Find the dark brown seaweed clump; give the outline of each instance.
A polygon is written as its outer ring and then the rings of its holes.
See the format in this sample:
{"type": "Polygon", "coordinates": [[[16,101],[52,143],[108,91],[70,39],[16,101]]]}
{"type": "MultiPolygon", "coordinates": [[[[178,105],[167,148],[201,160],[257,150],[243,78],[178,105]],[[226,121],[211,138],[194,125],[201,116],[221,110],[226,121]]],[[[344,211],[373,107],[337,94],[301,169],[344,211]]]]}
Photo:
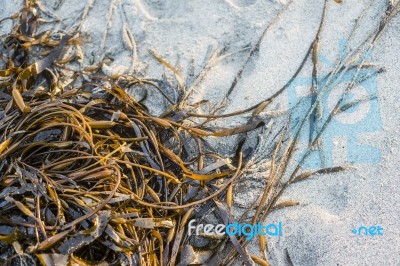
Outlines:
{"type": "Polygon", "coordinates": [[[258,126],[259,122],[243,128],[212,131],[187,125],[182,118],[168,119],[149,115],[144,106],[126,92],[124,88],[144,85],[145,81],[132,77],[120,77],[108,78],[101,74],[98,67],[94,66],[75,72],[68,69],[65,64],[74,59],[62,59],[64,48],[79,43],[79,34],[45,33],[37,34],[37,18],[34,1],[27,3],[19,15],[19,22],[12,32],[3,38],[0,51],[4,69],[0,70],[0,196],[0,260],[7,265],[33,265],[39,262],[44,265],[64,265],[68,264],[91,265],[102,263],[113,265],[154,265],[175,264],[186,222],[195,207],[209,200],[223,195],[228,187],[239,176],[242,160],[239,154],[236,166],[224,163],[199,172],[193,171],[224,159],[202,145],[202,138],[208,136],[225,136],[250,130],[258,126]],[[228,178],[223,185],[214,185],[213,180],[228,178]],[[193,147],[190,158],[183,145],[193,147]],[[199,198],[199,189],[204,196],[199,198]]]}
{"type": "MultiPolygon", "coordinates": [[[[323,174],[346,170],[341,166],[300,173],[302,163],[312,149],[318,145],[320,136],[334,116],[357,103],[344,104],[341,97],[314,137],[310,137],[308,149],[298,163],[293,164],[293,156],[301,129],[309,123],[311,129],[315,128],[320,91],[332,89],[329,83],[318,89],[318,47],[327,4],[322,12],[320,27],[301,64],[287,84],[270,97],[247,109],[227,114],[218,114],[241,77],[242,72],[258,49],[259,44],[269,26],[249,53],[247,59],[232,83],[226,97],[217,109],[209,114],[195,112],[197,106],[187,106],[186,101],[196,83],[187,90],[179,72],[165,60],[153,52],[153,56],[176,76],[178,100],[173,102],[159,86],[162,82],[130,75],[108,77],[101,72],[101,65],[89,66],[80,70],[74,70],[68,66],[78,58],[66,56],[65,48],[77,46],[84,41],[78,30],[66,33],[45,31],[38,33],[40,8],[39,1],[27,1],[19,14],[9,18],[17,22],[11,33],[0,37],[0,264],[7,265],[175,265],[229,265],[239,256],[246,265],[268,265],[266,236],[258,236],[262,257],[247,253],[245,237],[204,238],[206,245],[199,245],[187,235],[187,222],[194,217],[201,219],[211,213],[224,224],[231,222],[235,185],[249,164],[256,164],[260,158],[254,155],[259,146],[256,140],[251,147],[244,145],[254,130],[263,126],[267,119],[261,119],[260,114],[294,80],[310,57],[313,64],[312,89],[316,96],[294,134],[288,134],[288,125],[278,126],[266,151],[262,156],[269,159],[261,194],[241,216],[237,222],[263,223],[268,214],[275,210],[300,204],[292,200],[277,202],[286,188],[293,183],[304,180],[316,174],[323,174]],[[143,104],[126,91],[151,85],[162,93],[172,106],[160,116],[152,116],[143,104]],[[238,142],[235,156],[229,160],[207,145],[207,137],[226,137],[238,134],[242,137],[238,142]],[[240,127],[214,130],[205,126],[209,121],[243,114],[253,112],[248,123],[240,127]]],[[[350,56],[348,62],[339,62],[326,79],[332,80],[341,73],[356,69],[352,82],[345,90],[349,91],[363,79],[357,76],[360,68],[369,67],[364,58],[356,64],[350,56]]],[[[389,5],[378,28],[367,41],[365,47],[354,52],[356,58],[373,47],[389,20],[400,10],[400,5],[389,5]]],[[[202,80],[202,75],[212,67],[206,66],[198,78],[202,80]]]]}

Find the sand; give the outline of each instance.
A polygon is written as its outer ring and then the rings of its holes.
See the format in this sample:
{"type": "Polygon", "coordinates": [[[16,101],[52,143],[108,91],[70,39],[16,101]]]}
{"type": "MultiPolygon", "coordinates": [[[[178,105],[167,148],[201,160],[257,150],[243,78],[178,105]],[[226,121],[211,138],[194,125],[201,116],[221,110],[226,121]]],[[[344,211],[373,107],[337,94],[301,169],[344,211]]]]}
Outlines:
{"type": "MultiPolygon", "coordinates": [[[[111,58],[110,62],[103,66],[103,70],[107,75],[130,73],[162,79],[164,75],[171,80],[172,75],[150,55],[149,50],[156,52],[181,71],[187,85],[194,85],[191,103],[207,98],[211,104],[218,103],[228,90],[236,74],[245,62],[250,50],[257,42],[267,26],[274,22],[263,37],[258,51],[248,64],[230,97],[225,112],[246,108],[271,95],[288,81],[300,64],[317,31],[324,1],[296,0],[287,7],[289,0],[164,0],[68,0],[57,6],[58,0],[41,0],[62,22],[43,24],[43,28],[67,29],[81,19],[82,12],[86,7],[87,15],[82,22],[80,30],[89,40],[83,47],[84,55],[82,66],[99,62],[105,58],[111,58]],[[207,63],[211,51],[228,56],[215,62],[199,83],[194,83],[195,78],[207,63]]],[[[390,23],[373,50],[368,62],[386,70],[360,87],[357,95],[374,97],[348,114],[342,115],[328,131],[328,137],[322,141],[327,148],[327,166],[351,164],[356,168],[341,173],[318,176],[291,186],[282,198],[299,201],[301,205],[273,212],[267,219],[267,223],[281,221],[287,228],[296,225],[292,232],[279,237],[268,239],[270,262],[274,265],[289,265],[284,250],[288,252],[294,265],[400,265],[400,235],[399,231],[400,205],[400,176],[399,172],[400,154],[400,97],[398,91],[400,63],[400,16],[396,16],[390,23]],[[380,225],[383,229],[383,236],[358,236],[352,233],[353,229],[380,225]]],[[[321,74],[329,72],[342,54],[345,41],[358,18],[366,7],[370,6],[348,46],[350,50],[355,48],[377,27],[386,7],[386,1],[365,1],[345,0],[340,4],[328,0],[327,16],[322,34],[319,70],[321,74]]],[[[292,103],[308,93],[312,63],[308,60],[292,91],[281,95],[264,115],[266,119],[274,115],[269,111],[285,112],[292,103]]],[[[242,182],[236,202],[236,214],[258,193],[256,181],[266,175],[265,168],[260,164],[252,167],[252,172],[242,182]]],[[[159,114],[169,105],[157,92],[150,89],[147,104],[153,114],[159,114]]],[[[0,19],[15,13],[19,8],[20,1],[13,0],[2,3],[0,19]]],[[[212,140],[218,150],[228,155],[232,153],[235,139],[212,140]]],[[[218,126],[236,126],[247,121],[248,115],[220,121],[218,126]]],[[[11,26],[10,21],[1,23],[0,34],[8,32],[11,26]]],[[[248,247],[251,253],[261,255],[258,246],[254,243],[248,247]]],[[[333,99],[327,98],[325,105],[329,106],[333,99]]],[[[171,88],[169,94],[172,98],[176,96],[171,88]]]]}

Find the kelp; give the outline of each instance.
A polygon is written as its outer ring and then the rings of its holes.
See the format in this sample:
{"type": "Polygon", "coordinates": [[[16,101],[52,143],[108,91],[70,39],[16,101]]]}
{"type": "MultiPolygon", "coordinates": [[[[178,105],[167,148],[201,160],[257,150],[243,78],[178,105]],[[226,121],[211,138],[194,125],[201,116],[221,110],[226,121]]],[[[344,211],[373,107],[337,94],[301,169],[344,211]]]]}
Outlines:
{"type": "MultiPolygon", "coordinates": [[[[256,151],[260,149],[257,141],[251,148],[245,147],[250,133],[264,129],[266,123],[259,115],[280,94],[287,88],[300,72],[309,56],[316,59],[320,29],[299,67],[287,84],[270,97],[249,108],[227,114],[217,114],[222,104],[208,115],[195,111],[204,101],[189,106],[186,101],[193,88],[187,88],[181,72],[155,52],[150,53],[175,76],[178,96],[176,102],[163,91],[164,81],[134,76],[134,61],[129,75],[107,77],[101,70],[104,62],[73,71],[68,65],[78,59],[65,57],[65,47],[80,45],[80,26],[71,32],[39,32],[40,13],[50,14],[41,1],[25,1],[25,5],[19,14],[10,18],[18,21],[11,33],[2,37],[0,51],[4,68],[0,70],[0,261],[6,265],[182,265],[200,264],[209,265],[226,265],[235,260],[239,254],[246,265],[270,265],[267,256],[267,238],[260,237],[259,242],[263,257],[248,253],[244,237],[219,237],[204,236],[209,243],[206,248],[196,245],[187,234],[187,222],[194,217],[203,217],[208,213],[213,213],[226,224],[233,221],[232,210],[235,206],[235,186],[240,178],[244,176],[249,165],[257,163],[256,151]],[[127,91],[144,86],[154,86],[171,105],[161,116],[151,115],[142,101],[135,98],[127,91]],[[226,138],[234,135],[241,136],[234,156],[227,158],[214,150],[207,142],[208,138],[226,138]],[[244,114],[252,111],[252,116],[248,123],[234,128],[214,128],[206,126],[209,120],[244,114]],[[222,251],[228,253],[224,258],[219,257],[222,251]]],[[[307,115],[299,124],[299,129],[294,136],[289,136],[287,123],[279,129],[265,157],[271,158],[263,192],[241,216],[239,222],[250,219],[253,224],[265,221],[265,217],[274,210],[299,205],[297,201],[289,200],[277,203],[280,196],[290,184],[304,180],[314,175],[347,170],[347,165],[299,173],[304,158],[286,178],[286,174],[296,148],[299,131],[315,113],[319,98],[315,98],[307,115]]],[[[261,40],[270,27],[269,25],[248,56],[229,89],[225,101],[230,95],[252,57],[258,50],[261,40]]],[[[315,145],[332,117],[345,109],[340,102],[316,136],[310,140],[311,146],[315,145]]],[[[124,25],[125,39],[135,58],[137,48],[130,30],[124,25]]],[[[365,66],[340,64],[330,75],[365,66]]],[[[398,8],[391,7],[383,21],[385,25],[398,8]]],[[[317,60],[313,60],[313,79],[317,80],[317,60]]],[[[92,4],[90,0],[81,17],[85,18],[92,4]]],[[[383,25],[372,39],[372,46],[383,29],[383,25]]],[[[310,127],[315,127],[311,118],[310,127]]]]}
{"type": "MultiPolygon", "coordinates": [[[[231,129],[214,129],[192,126],[184,121],[152,116],[143,105],[129,94],[124,88],[146,84],[155,84],[149,80],[127,77],[101,77],[100,66],[85,67],[72,73],[66,65],[75,59],[65,58],[64,51],[67,46],[78,44],[79,33],[38,33],[38,8],[43,5],[36,1],[26,1],[17,24],[11,33],[4,37],[1,53],[6,68],[1,70],[0,134],[1,225],[8,228],[0,234],[0,249],[2,254],[17,254],[3,257],[4,264],[37,263],[47,265],[68,264],[91,265],[105,263],[111,265],[123,264],[136,265],[174,265],[181,247],[181,241],[185,235],[187,222],[195,207],[222,195],[238,176],[242,166],[240,157],[237,166],[225,162],[223,157],[201,145],[202,138],[210,136],[228,136],[251,130],[259,126],[260,122],[231,129]],[[190,161],[183,145],[198,146],[198,152],[190,161]],[[187,197],[195,187],[204,192],[204,198],[187,197]],[[213,184],[220,179],[226,180],[222,188],[213,184]],[[89,76],[91,82],[85,82],[89,76]]],[[[155,57],[178,75],[169,63],[154,53],[155,57]]]]}

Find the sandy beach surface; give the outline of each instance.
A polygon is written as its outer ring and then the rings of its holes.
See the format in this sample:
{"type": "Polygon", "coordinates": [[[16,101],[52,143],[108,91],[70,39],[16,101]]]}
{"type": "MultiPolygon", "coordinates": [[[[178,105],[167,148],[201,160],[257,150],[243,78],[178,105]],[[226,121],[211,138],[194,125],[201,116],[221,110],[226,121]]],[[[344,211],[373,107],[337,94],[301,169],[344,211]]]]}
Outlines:
{"type": "MultiPolygon", "coordinates": [[[[42,0],[44,9],[60,21],[54,23],[43,22],[43,27],[67,30],[74,25],[79,25],[81,33],[89,40],[82,47],[82,65],[91,65],[109,58],[102,71],[108,75],[135,73],[160,79],[173,77],[171,73],[155,60],[150,51],[160,55],[181,71],[184,81],[193,91],[190,98],[191,103],[206,99],[210,105],[219,103],[225,96],[239,70],[244,66],[241,77],[228,98],[223,113],[244,109],[270,96],[284,85],[297,70],[316,35],[321,19],[324,1],[286,0],[72,0],[66,1],[42,0]],[[245,64],[251,50],[259,41],[259,48],[245,64]]],[[[400,139],[399,135],[400,127],[400,14],[391,20],[369,54],[367,60],[372,69],[380,69],[379,73],[372,71],[369,78],[359,84],[352,93],[353,99],[362,99],[362,103],[335,118],[322,141],[322,156],[312,156],[305,168],[316,168],[323,160],[322,166],[352,165],[352,169],[342,172],[316,176],[293,185],[285,192],[282,199],[299,201],[300,205],[275,211],[267,217],[266,223],[283,223],[283,237],[268,237],[268,256],[272,265],[400,265],[400,139]],[[372,226],[383,228],[383,235],[357,234],[361,226],[368,228],[372,226]]],[[[331,71],[339,61],[357,48],[377,29],[389,2],[394,5],[397,1],[346,0],[340,1],[329,0],[327,4],[326,15],[320,37],[318,73],[321,78],[331,71]]],[[[290,88],[280,95],[267,110],[260,114],[267,120],[280,124],[279,114],[286,114],[295,103],[310,94],[312,63],[310,57],[290,88]]],[[[251,167],[249,175],[243,179],[235,192],[235,214],[239,214],[262,191],[257,182],[266,175],[263,162],[251,167]]],[[[152,113],[158,115],[169,105],[156,90],[149,90],[146,104],[152,113]]],[[[211,140],[216,149],[227,155],[232,154],[236,138],[211,140]]],[[[18,11],[22,1],[9,0],[1,2],[0,19],[18,11]]],[[[246,123],[249,114],[217,121],[213,125],[229,127],[246,123]]],[[[333,89],[322,102],[322,117],[340,95],[333,89]]],[[[257,242],[253,241],[248,247],[249,253],[261,255],[257,242]]],[[[10,31],[11,21],[4,21],[0,27],[0,35],[10,31]]],[[[344,76],[338,83],[337,88],[347,82],[344,76]]],[[[170,97],[175,97],[173,93],[166,91],[170,97]]],[[[238,258],[237,265],[242,265],[238,258]]]]}

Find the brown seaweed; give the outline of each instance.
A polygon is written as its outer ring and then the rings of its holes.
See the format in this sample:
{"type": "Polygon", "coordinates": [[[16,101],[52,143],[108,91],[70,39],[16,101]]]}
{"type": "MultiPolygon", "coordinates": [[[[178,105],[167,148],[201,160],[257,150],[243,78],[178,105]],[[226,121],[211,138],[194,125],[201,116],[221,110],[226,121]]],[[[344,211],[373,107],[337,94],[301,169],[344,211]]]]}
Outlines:
{"type": "MultiPolygon", "coordinates": [[[[250,243],[241,237],[208,238],[210,246],[204,250],[191,244],[187,231],[187,222],[193,217],[212,213],[226,224],[233,221],[232,210],[235,206],[234,188],[239,179],[244,176],[249,165],[258,162],[254,152],[259,148],[257,142],[245,152],[243,146],[250,133],[264,128],[266,121],[258,116],[293,82],[310,56],[313,62],[314,93],[319,93],[317,81],[317,56],[320,33],[324,18],[322,14],[320,27],[301,64],[287,84],[270,97],[249,108],[226,114],[217,114],[239,81],[243,71],[257,52],[261,41],[270,26],[266,28],[259,40],[250,50],[245,62],[233,81],[223,102],[210,115],[196,111],[205,101],[188,106],[186,84],[181,72],[165,59],[151,50],[155,59],[175,75],[177,101],[173,101],[163,90],[164,81],[134,76],[133,65],[129,76],[108,77],[101,72],[101,63],[73,71],[67,66],[77,58],[64,58],[64,47],[79,45],[79,27],[67,34],[61,33],[40,32],[39,18],[46,8],[40,1],[26,1],[19,15],[8,18],[18,22],[10,34],[4,37],[0,51],[5,68],[0,70],[0,225],[0,261],[6,265],[33,264],[52,265],[188,265],[199,262],[208,265],[228,265],[240,256],[246,265],[270,265],[267,256],[267,239],[260,236],[259,241],[262,257],[248,253],[246,246],[250,243]],[[170,106],[160,117],[150,114],[144,104],[126,91],[151,85],[162,94],[170,106]],[[207,138],[229,137],[234,135],[241,136],[235,156],[227,158],[215,151],[207,143],[207,138]],[[248,123],[234,128],[219,128],[207,126],[210,120],[239,115],[252,111],[252,116],[248,123]],[[188,118],[197,119],[202,121],[189,123],[188,118]],[[224,258],[219,257],[222,251],[228,253],[224,258]]],[[[239,222],[250,219],[253,224],[264,221],[268,214],[275,210],[298,205],[297,201],[289,200],[278,203],[280,197],[288,186],[311,176],[347,170],[348,166],[340,166],[299,173],[303,162],[311,151],[307,151],[294,170],[288,173],[289,165],[293,164],[293,156],[300,130],[308,121],[314,130],[318,101],[316,97],[293,137],[288,133],[288,123],[278,129],[266,157],[271,159],[262,194],[240,217],[239,222]]],[[[400,4],[389,7],[377,31],[370,37],[368,50],[372,48],[388,22],[398,12],[400,4]]],[[[349,107],[340,99],[331,114],[310,140],[310,147],[316,145],[333,116],[349,107]]],[[[326,78],[353,68],[357,71],[368,65],[363,62],[355,66],[342,61],[326,78]]],[[[136,56],[136,44],[130,31],[125,24],[124,29],[127,45],[136,56]]],[[[91,7],[90,1],[80,17],[84,20],[91,7]]],[[[351,89],[361,79],[356,76],[347,89],[351,89]]]]}

